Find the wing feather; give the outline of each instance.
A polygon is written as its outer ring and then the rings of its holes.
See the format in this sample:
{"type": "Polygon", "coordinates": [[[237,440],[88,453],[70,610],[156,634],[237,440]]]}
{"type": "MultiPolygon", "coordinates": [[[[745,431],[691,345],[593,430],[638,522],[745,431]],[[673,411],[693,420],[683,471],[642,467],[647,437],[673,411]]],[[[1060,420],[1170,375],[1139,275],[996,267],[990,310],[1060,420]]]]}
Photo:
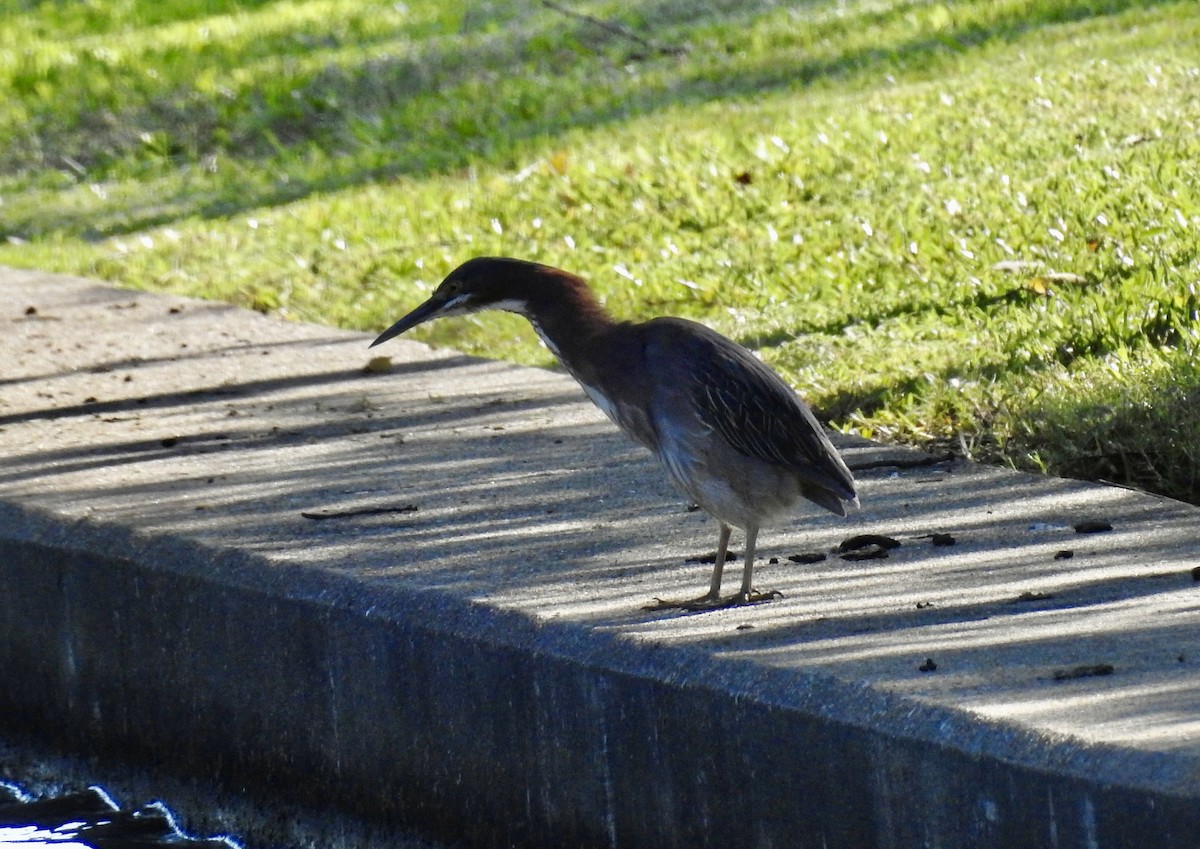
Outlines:
{"type": "Polygon", "coordinates": [[[672,325],[664,328],[670,341],[658,355],[670,357],[676,367],[665,370],[685,385],[679,386],[699,417],[739,453],[794,470],[798,477],[832,493],[831,501],[856,499],[855,483],[842,458],[809,408],[779,376],[745,349],[701,325],[679,319],[658,319],[650,324],[672,325]]]}

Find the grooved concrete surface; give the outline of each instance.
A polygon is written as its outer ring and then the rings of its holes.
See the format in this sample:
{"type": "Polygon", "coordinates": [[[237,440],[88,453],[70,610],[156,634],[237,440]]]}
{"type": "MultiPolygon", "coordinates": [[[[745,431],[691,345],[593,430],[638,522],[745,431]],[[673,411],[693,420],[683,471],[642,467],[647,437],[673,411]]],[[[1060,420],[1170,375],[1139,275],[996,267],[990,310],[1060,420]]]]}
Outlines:
{"type": "Polygon", "coordinates": [[[761,535],[758,584],[785,596],[764,606],[691,615],[642,611],[651,598],[700,594],[711,567],[686,560],[713,549],[716,526],[672,492],[652,457],[625,441],[567,377],[399,342],[368,354],[365,335],[271,319],[235,308],[32,272],[0,269],[0,665],[10,684],[0,696],[0,724],[86,753],[158,761],[231,787],[263,788],[483,846],[1194,847],[1200,843],[1200,583],[1200,511],[1137,492],[944,461],[859,441],[840,440],[861,483],[863,510],[847,519],[811,513],[761,535]],[[832,550],[844,539],[869,532],[901,541],[884,559],[846,560],[832,550]],[[392,356],[390,370],[363,371],[373,353],[392,356]],[[807,565],[789,555],[825,554],[807,565]]]}

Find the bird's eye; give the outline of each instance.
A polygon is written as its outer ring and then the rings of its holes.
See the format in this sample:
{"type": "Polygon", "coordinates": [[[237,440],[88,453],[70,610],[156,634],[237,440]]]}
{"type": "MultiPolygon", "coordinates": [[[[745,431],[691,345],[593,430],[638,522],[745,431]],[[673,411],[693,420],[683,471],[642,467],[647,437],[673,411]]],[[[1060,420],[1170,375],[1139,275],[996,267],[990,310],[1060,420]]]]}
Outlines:
{"type": "Polygon", "coordinates": [[[452,280],[447,282],[445,294],[449,297],[457,296],[461,292],[462,286],[461,282],[457,280],[452,280]]]}

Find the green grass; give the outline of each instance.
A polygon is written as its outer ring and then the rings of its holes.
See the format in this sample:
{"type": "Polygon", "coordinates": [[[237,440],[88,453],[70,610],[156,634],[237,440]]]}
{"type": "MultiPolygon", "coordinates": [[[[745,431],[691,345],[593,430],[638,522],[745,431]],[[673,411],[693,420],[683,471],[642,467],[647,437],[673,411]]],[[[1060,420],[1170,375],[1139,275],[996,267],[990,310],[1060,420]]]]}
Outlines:
{"type": "MultiPolygon", "coordinates": [[[[815,0],[783,8],[768,2],[563,2],[571,8],[683,52],[660,50],[539,4],[348,0],[8,3],[0,28],[0,262],[94,275],[130,285],[214,298],[307,320],[378,330],[421,299],[456,264],[474,254],[507,254],[552,263],[587,275],[615,313],[629,318],[667,313],[697,317],[759,351],[840,428],[1024,467],[1130,483],[1200,503],[1200,320],[1200,3],[1115,0],[1016,0],[943,3],[896,0],[815,0]]],[[[425,340],[539,365],[550,357],[517,318],[487,315],[422,328],[425,340]]]]}

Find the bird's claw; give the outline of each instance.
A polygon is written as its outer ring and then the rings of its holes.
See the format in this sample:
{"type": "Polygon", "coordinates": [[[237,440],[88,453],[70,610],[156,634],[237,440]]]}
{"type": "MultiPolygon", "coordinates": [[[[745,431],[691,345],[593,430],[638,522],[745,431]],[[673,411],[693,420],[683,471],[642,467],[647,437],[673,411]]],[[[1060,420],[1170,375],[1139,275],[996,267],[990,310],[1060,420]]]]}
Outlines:
{"type": "Polygon", "coordinates": [[[765,603],[777,599],[781,599],[784,597],[782,592],[777,590],[770,590],[763,592],[752,590],[737,604],[751,605],[765,603]]]}
{"type": "Polygon", "coordinates": [[[748,593],[739,592],[724,598],[708,595],[688,600],[672,600],[655,597],[652,604],[645,605],[642,609],[647,611],[680,610],[691,612],[700,612],[766,603],[779,598],[783,598],[783,594],[777,590],[761,592],[752,590],[748,593]]]}

